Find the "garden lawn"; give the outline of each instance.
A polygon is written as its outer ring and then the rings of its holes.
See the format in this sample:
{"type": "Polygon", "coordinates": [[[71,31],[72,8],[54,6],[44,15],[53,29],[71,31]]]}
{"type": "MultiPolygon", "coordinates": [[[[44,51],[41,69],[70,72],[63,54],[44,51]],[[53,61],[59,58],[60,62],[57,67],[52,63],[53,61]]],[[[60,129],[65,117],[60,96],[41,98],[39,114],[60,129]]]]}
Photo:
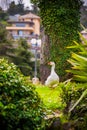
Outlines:
{"type": "Polygon", "coordinates": [[[63,106],[63,104],[61,102],[60,93],[61,89],[58,87],[53,89],[46,86],[38,85],[37,87],[36,85],[36,90],[40,96],[43,102],[47,108],[48,109],[53,110],[57,109],[61,109],[63,106]]]}

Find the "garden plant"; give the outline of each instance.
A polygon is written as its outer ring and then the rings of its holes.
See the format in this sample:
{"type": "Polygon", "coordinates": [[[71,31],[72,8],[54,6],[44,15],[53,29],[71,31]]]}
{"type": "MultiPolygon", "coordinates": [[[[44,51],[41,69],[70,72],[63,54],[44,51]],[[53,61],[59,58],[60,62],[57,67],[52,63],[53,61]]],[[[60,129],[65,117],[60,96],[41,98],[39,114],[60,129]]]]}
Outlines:
{"type": "Polygon", "coordinates": [[[8,61],[4,59],[0,59],[0,128],[4,130],[43,130],[45,124],[44,120],[45,114],[46,112],[42,102],[40,99],[40,98],[35,90],[34,86],[28,81],[31,80],[27,78],[22,75],[21,73],[13,63],[9,63],[8,61]]]}

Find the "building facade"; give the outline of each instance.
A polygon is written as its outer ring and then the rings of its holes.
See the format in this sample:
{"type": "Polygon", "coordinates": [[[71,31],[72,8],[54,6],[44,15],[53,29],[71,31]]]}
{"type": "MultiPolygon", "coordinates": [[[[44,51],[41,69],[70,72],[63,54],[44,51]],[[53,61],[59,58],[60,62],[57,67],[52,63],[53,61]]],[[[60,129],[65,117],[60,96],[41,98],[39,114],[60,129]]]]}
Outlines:
{"type": "Polygon", "coordinates": [[[9,25],[9,26],[6,27],[6,29],[12,36],[15,40],[21,38],[26,38],[28,42],[31,38],[32,38],[36,36],[36,35],[39,36],[40,34],[40,17],[34,14],[30,13],[28,14],[19,16],[18,19],[19,20],[10,20],[8,21],[9,25]]]}

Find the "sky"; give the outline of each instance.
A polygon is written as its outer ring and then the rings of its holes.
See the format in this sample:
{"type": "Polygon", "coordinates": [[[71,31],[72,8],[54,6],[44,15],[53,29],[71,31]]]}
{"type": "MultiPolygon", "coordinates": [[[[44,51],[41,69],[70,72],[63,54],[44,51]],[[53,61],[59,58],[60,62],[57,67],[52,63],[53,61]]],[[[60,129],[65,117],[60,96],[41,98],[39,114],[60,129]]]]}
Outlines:
{"type": "MultiPolygon", "coordinates": [[[[30,7],[31,3],[30,1],[32,0],[23,0],[23,2],[25,6],[26,7],[30,7]]],[[[0,0],[0,4],[1,6],[1,2],[7,1],[5,0],[0,0]]],[[[15,1],[15,3],[19,2],[17,1],[19,0],[9,0],[11,1],[15,1]]],[[[82,0],[86,3],[84,4],[87,5],[87,0],[82,0]]],[[[6,5],[2,5],[4,6],[6,5]]],[[[4,8],[5,7],[3,7],[3,8],[4,8]]]]}
{"type": "MultiPolygon", "coordinates": [[[[23,0],[23,3],[26,5],[24,6],[29,6],[30,4],[30,0],[23,0]]],[[[82,0],[86,3],[84,4],[87,4],[87,0],[82,0]]],[[[13,1],[17,2],[19,0],[15,0],[13,1]]],[[[10,0],[12,1],[14,0],[12,0],[10,0]]]]}
{"type": "MultiPolygon", "coordinates": [[[[30,0],[23,0],[23,2],[25,5],[26,6],[30,5],[30,0]]],[[[82,0],[86,3],[84,4],[87,4],[87,0],[82,0]]],[[[14,0],[16,2],[19,0],[14,0]]],[[[13,0],[11,0],[11,1],[12,1],[13,0]]]]}
{"type": "MultiPolygon", "coordinates": [[[[0,0],[0,5],[5,11],[6,7],[6,0],[0,0]]],[[[23,0],[24,6],[26,7],[30,7],[31,3],[30,4],[30,0],[23,0]]],[[[10,1],[15,1],[15,3],[18,3],[18,0],[7,0],[9,6],[9,1],[12,2],[10,1]]]]}
{"type": "MultiPolygon", "coordinates": [[[[87,6],[87,0],[83,0],[85,3],[87,6]]],[[[26,1],[27,0],[25,0],[25,1],[26,1]]]]}

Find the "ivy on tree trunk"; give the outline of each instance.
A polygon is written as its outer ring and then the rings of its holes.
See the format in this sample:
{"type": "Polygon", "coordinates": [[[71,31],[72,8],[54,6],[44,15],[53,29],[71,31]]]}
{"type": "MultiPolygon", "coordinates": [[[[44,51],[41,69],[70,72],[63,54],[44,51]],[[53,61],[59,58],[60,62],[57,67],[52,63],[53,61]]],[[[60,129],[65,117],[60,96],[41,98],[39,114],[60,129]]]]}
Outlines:
{"type": "Polygon", "coordinates": [[[77,41],[79,41],[79,37],[78,32],[80,29],[80,8],[82,4],[82,0],[33,0],[34,3],[37,4],[40,9],[40,16],[42,20],[42,23],[44,27],[45,31],[50,37],[50,56],[49,60],[51,60],[55,62],[56,64],[56,71],[60,77],[62,79],[60,80],[65,80],[67,77],[67,73],[65,71],[67,68],[68,70],[70,66],[68,62],[67,64],[67,59],[69,59],[71,51],[72,50],[67,49],[67,45],[68,46],[72,45],[74,40],[77,41]]]}

